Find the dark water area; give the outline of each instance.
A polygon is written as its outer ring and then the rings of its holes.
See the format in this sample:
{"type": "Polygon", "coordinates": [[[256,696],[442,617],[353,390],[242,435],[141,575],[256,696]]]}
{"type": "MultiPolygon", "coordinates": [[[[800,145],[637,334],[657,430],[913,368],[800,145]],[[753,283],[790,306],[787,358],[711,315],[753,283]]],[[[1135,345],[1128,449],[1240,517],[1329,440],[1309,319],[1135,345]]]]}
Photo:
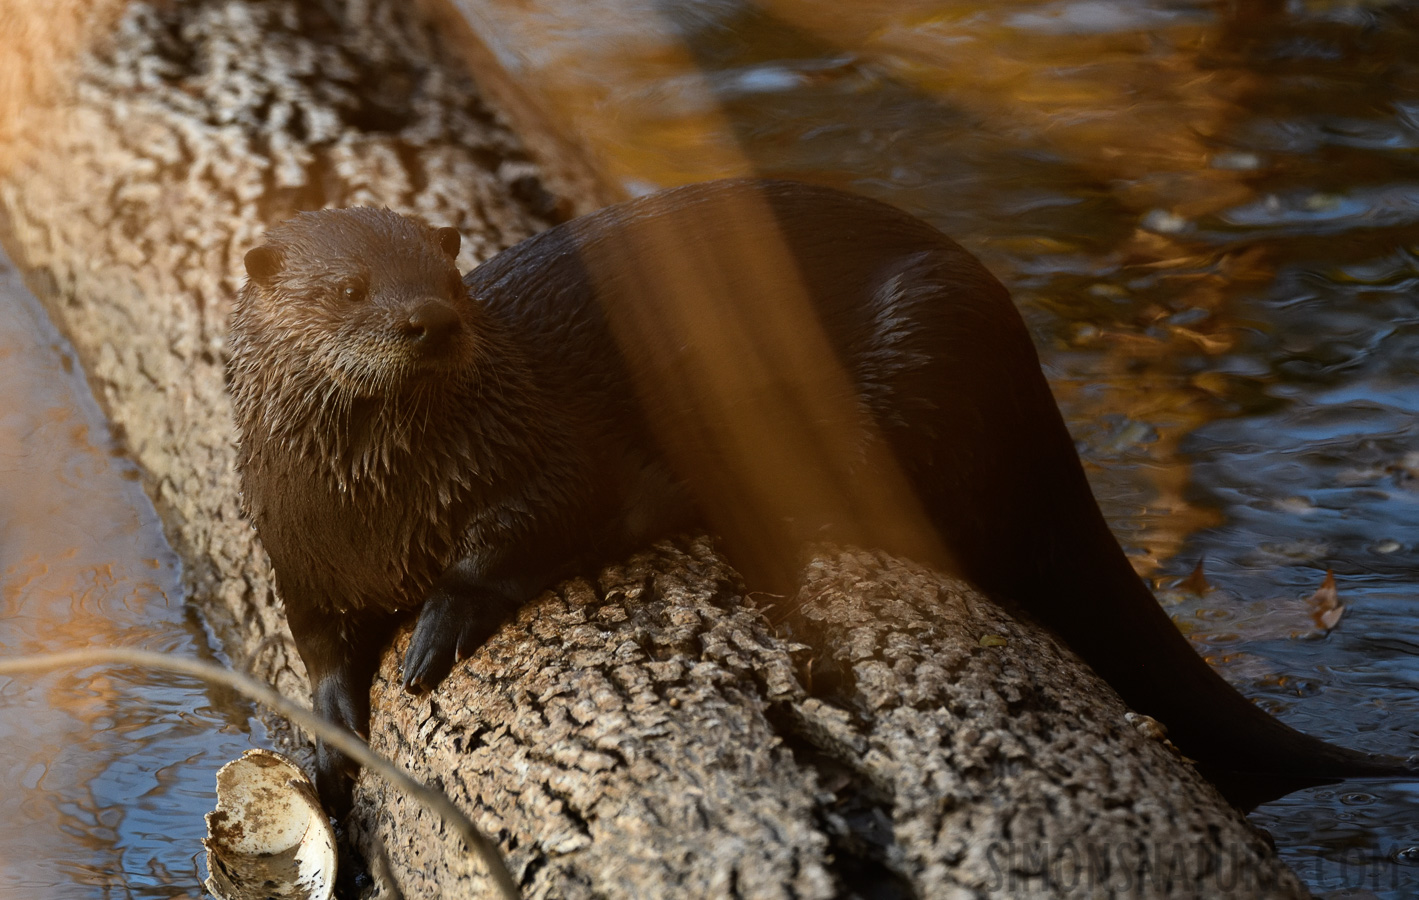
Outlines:
{"type": "MultiPolygon", "coordinates": [[[[0,679],[0,898],[156,898],[197,896],[202,815],[212,808],[216,769],[265,737],[262,728],[238,699],[182,677],[123,669],[94,669],[0,679]]],[[[107,426],[69,346],[0,251],[0,655],[124,645],[190,657],[211,656],[207,636],[184,605],[179,561],[167,545],[156,513],[144,493],[132,462],[116,454],[107,426]]]]}
{"type": "MultiPolygon", "coordinates": [[[[619,0],[589,14],[575,3],[493,3],[482,24],[501,60],[511,63],[607,172],[630,193],[747,171],[831,184],[882,198],[930,220],[980,255],[1011,289],[1027,318],[1106,515],[1139,569],[1198,649],[1246,694],[1295,727],[1349,747],[1405,755],[1419,753],[1419,144],[1419,4],[1372,2],[946,2],[850,3],[619,0]],[[1332,571],[1344,613],[1333,631],[1318,627],[1308,601],[1332,571]],[[1210,589],[1201,595],[1179,585],[1201,559],[1210,589]]],[[[1419,894],[1419,784],[1358,783],[1297,793],[1252,815],[1317,894],[1398,898],[1419,894]]]]}

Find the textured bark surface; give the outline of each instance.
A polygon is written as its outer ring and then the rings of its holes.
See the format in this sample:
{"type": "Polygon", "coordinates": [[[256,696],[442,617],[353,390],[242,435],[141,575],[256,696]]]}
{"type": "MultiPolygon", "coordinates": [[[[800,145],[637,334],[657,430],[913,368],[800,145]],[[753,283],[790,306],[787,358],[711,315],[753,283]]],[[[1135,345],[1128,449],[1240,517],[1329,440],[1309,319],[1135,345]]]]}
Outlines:
{"type": "MultiPolygon", "coordinates": [[[[395,659],[386,658],[373,696],[385,714],[375,723],[374,745],[445,789],[503,842],[515,875],[533,897],[737,896],[754,898],[1056,896],[1115,891],[1143,896],[1305,896],[1304,890],[1268,847],[1168,746],[1141,735],[1112,691],[1047,636],[959,584],[912,564],[858,551],[821,556],[808,569],[804,605],[789,621],[804,642],[785,641],[740,594],[735,577],[705,539],[670,543],[540,599],[432,696],[410,704],[401,696],[395,659]]],[[[454,846],[428,842],[438,824],[366,776],[360,815],[403,863],[405,890],[425,897],[463,874],[454,846]]]]}
{"type": "MultiPolygon", "coordinates": [[[[1049,896],[1109,889],[1146,896],[1298,896],[1305,892],[1258,835],[1164,745],[1140,736],[1111,692],[1045,636],[953,583],[914,566],[858,552],[826,556],[809,568],[805,605],[777,632],[741,594],[737,580],[705,539],[681,539],[542,596],[431,696],[413,699],[397,688],[405,632],[386,655],[374,695],[373,744],[429,782],[443,785],[501,845],[529,897],[1049,896]]],[[[95,390],[142,469],[186,566],[192,597],[233,657],[293,696],[305,697],[304,674],[284,635],[264,556],[238,509],[231,429],[221,370],[226,312],[241,278],[241,257],[267,226],[299,208],[379,203],[464,230],[466,267],[540,227],[556,208],[526,157],[428,27],[395,0],[320,4],[278,0],[195,0],[127,7],[110,39],[79,59],[72,98],[26,105],[3,132],[23,137],[0,154],[10,244],[82,356],[95,390]]],[[[356,821],[381,840],[407,896],[480,896],[487,886],[438,823],[366,775],[358,789],[356,821]]]]}

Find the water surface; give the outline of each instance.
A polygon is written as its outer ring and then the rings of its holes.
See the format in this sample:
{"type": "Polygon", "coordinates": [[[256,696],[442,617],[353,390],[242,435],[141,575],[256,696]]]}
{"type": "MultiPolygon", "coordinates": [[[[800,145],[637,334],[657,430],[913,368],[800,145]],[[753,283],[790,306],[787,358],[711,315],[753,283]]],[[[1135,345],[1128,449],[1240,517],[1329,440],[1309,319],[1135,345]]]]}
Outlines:
{"type": "MultiPolygon", "coordinates": [[[[1419,751],[1419,282],[1419,6],[1411,3],[1295,2],[1223,3],[1152,0],[846,3],[827,6],[802,0],[609,0],[590,6],[563,0],[482,3],[476,20],[496,54],[585,147],[601,171],[631,193],[728,174],[758,173],[831,184],[881,198],[927,218],[986,259],[1022,306],[1109,521],[1184,632],[1233,683],[1291,725],[1342,745],[1404,755],[1419,751]],[[1333,632],[1316,627],[1308,601],[1332,571],[1345,612],[1333,632]],[[1177,586],[1201,559],[1211,588],[1201,596],[1177,586]]],[[[1358,889],[1397,900],[1419,890],[1419,784],[1354,784],[1294,794],[1255,813],[1288,860],[1317,892],[1358,889]]]]}
{"type": "MultiPolygon", "coordinates": [[[[179,675],[99,668],[0,680],[0,898],[188,897],[197,894],[202,815],[214,806],[215,769],[263,739],[264,732],[242,702],[179,675]]],[[[122,645],[187,656],[209,656],[207,637],[184,605],[178,560],[164,540],[159,519],[140,486],[135,465],[119,454],[68,343],[58,334],[11,264],[0,251],[0,655],[122,645]]]]}

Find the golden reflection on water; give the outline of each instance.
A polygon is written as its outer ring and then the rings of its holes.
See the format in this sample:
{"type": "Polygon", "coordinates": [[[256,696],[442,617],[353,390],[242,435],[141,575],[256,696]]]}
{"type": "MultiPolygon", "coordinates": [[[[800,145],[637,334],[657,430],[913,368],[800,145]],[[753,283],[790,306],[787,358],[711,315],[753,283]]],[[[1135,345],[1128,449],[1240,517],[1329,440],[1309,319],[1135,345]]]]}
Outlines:
{"type": "MultiPolygon", "coordinates": [[[[425,0],[460,8],[535,110],[527,119],[563,134],[618,195],[737,174],[782,175],[866,192],[928,218],[982,257],[1011,289],[1026,315],[1105,512],[1141,574],[1188,571],[1174,556],[1221,548],[1232,592],[1165,602],[1227,676],[1303,730],[1370,750],[1413,753],[1412,565],[1419,534],[1403,510],[1414,493],[1410,465],[1413,403],[1386,395],[1385,381],[1410,377],[1419,351],[1407,352],[1418,229],[1413,179],[1416,20],[1410,4],[1330,2],[1181,3],[1116,0],[908,0],[827,4],[814,0],[425,0]],[[1334,557],[1351,569],[1350,591],[1372,591],[1324,646],[1289,640],[1293,584],[1310,594],[1334,557]],[[1353,454],[1372,497],[1328,483],[1337,453],[1353,454]],[[1324,392],[1357,370],[1358,414],[1324,392]],[[1268,513],[1294,484],[1305,509],[1283,522],[1268,513]],[[1190,456],[1199,441],[1223,446],[1200,481],[1190,456]],[[1344,284],[1347,265],[1380,280],[1373,298],[1344,284]],[[1225,603],[1231,616],[1200,628],[1194,606],[1225,603]],[[1295,339],[1275,339],[1280,327],[1300,328],[1295,339]],[[1385,359],[1376,347],[1395,331],[1385,359]]],[[[1347,848],[1411,840],[1414,803],[1398,786],[1363,821],[1332,813],[1333,794],[1299,794],[1258,814],[1288,859],[1316,889],[1350,886],[1333,862],[1347,848]]],[[[1401,866],[1376,858],[1365,873],[1392,883],[1386,897],[1410,896],[1401,866]]]]}
{"type": "MultiPolygon", "coordinates": [[[[1230,350],[1227,302],[1237,288],[1270,278],[1272,265],[1264,252],[1204,258],[1170,238],[1168,224],[1244,203],[1254,194],[1245,167],[1212,165],[1221,156],[1213,138],[1245,113],[1240,104],[1253,88],[1252,74],[1216,65],[1208,55],[1238,29],[1254,27],[1250,13],[1213,16],[1168,14],[1144,4],[953,3],[931,2],[831,4],[793,0],[711,5],[701,14],[693,4],[615,0],[588,5],[568,0],[497,0],[478,4],[453,0],[480,28],[479,37],[515,69],[522,91],[543,106],[539,116],[571,134],[602,177],[623,194],[714,178],[773,171],[775,161],[799,167],[792,175],[848,186],[833,160],[777,158],[740,108],[756,94],[802,89],[814,79],[836,82],[843,103],[899,103],[904,95],[932,110],[961,119],[967,142],[1050,156],[1091,191],[1106,195],[1117,216],[1139,222],[1107,251],[1111,266],[1162,270],[1177,285],[1178,303],[1207,312],[1204,322],[1149,334],[1148,323],[1085,335],[1076,344],[1098,358],[1085,379],[1055,378],[1052,386],[1073,418],[1118,417],[1151,424],[1150,466],[1125,475],[1146,492],[1147,515],[1137,517],[1125,542],[1141,574],[1152,575],[1197,530],[1217,523],[1216,511],[1195,507],[1187,498],[1188,468],[1180,460],[1178,441],[1217,414],[1217,384],[1180,379],[1174,360],[1180,355],[1230,350]],[[715,29],[768,32],[754,67],[725,65],[715,29]],[[806,55],[828,63],[816,67],[801,62],[806,55]],[[775,50],[794,63],[774,64],[775,50]]],[[[1065,254],[1078,248],[1025,230],[988,235],[952,234],[978,251],[1009,284],[1009,256],[1065,254]]],[[[906,187],[885,191],[886,198],[933,217],[940,204],[906,187]]],[[[831,126],[808,110],[800,130],[831,126]]],[[[867,162],[859,176],[881,176],[867,162]]]]}
{"type": "MultiPolygon", "coordinates": [[[[191,652],[192,636],[183,623],[176,562],[162,540],[156,518],[136,482],[132,464],[117,456],[67,349],[0,254],[0,541],[0,653],[9,654],[126,643],[191,652]]],[[[151,862],[152,834],[166,829],[131,826],[152,814],[143,802],[163,753],[161,737],[185,702],[124,672],[99,671],[0,681],[0,887],[0,897],[73,895],[76,885],[140,887],[141,878],[124,869],[124,854],[135,848],[151,862]]],[[[191,754],[178,743],[171,752],[191,754]]]]}

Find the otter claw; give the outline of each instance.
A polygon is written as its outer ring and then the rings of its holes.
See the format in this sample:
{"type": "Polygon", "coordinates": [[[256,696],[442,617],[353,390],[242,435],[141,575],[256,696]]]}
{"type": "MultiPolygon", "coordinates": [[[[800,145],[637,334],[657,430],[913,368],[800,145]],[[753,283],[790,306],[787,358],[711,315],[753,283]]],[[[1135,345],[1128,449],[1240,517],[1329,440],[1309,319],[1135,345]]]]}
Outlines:
{"type": "Polygon", "coordinates": [[[449,673],[455,663],[468,658],[486,641],[496,626],[498,619],[483,610],[475,597],[437,590],[426,601],[420,611],[405,659],[403,684],[406,691],[418,695],[437,687],[449,673]]]}

